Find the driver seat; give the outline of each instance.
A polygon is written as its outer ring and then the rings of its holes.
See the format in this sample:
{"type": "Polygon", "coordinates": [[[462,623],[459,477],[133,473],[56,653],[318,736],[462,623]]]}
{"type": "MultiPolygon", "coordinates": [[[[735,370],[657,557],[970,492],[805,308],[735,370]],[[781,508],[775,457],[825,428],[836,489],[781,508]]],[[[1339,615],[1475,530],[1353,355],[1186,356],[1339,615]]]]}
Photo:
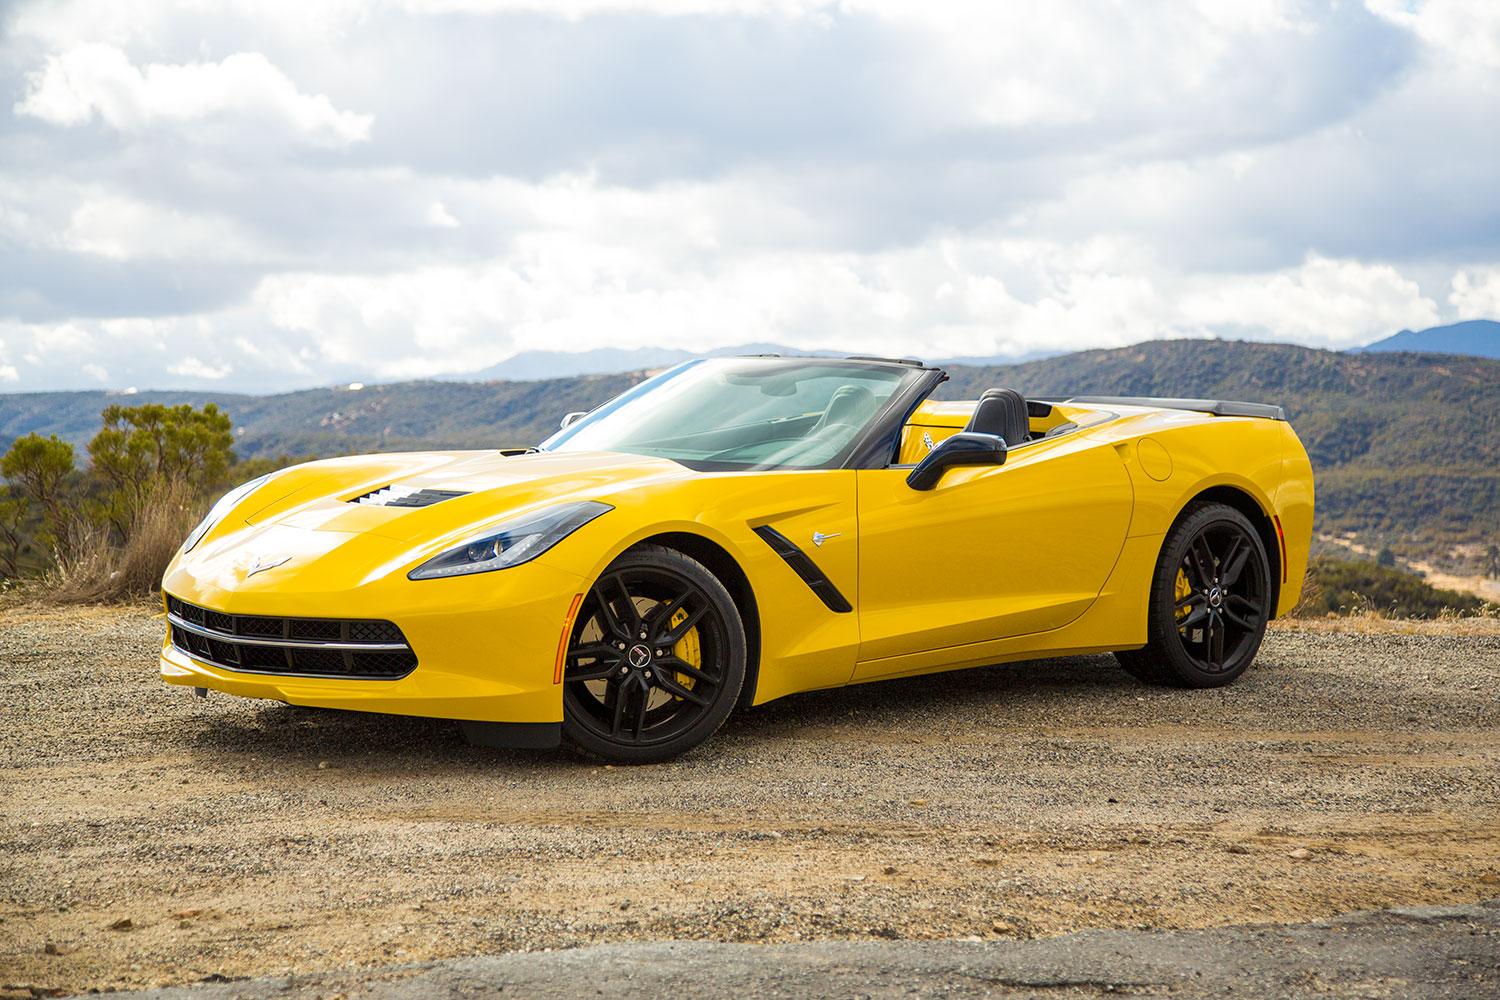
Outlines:
{"type": "Polygon", "coordinates": [[[1025,399],[1017,390],[1006,388],[991,388],[982,394],[964,431],[996,435],[1002,438],[1009,448],[1030,440],[1028,407],[1025,399]]]}
{"type": "Polygon", "coordinates": [[[815,433],[836,424],[860,425],[873,413],[876,403],[873,393],[863,386],[845,385],[835,390],[820,418],[813,428],[811,433],[815,433]]]}

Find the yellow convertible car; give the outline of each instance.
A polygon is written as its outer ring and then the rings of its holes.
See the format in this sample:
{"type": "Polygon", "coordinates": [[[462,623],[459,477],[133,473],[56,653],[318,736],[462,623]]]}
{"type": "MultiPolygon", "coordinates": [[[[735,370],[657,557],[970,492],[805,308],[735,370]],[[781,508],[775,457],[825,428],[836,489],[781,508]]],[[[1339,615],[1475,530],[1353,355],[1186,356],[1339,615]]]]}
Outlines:
{"type": "Polygon", "coordinates": [[[911,360],[762,357],[691,361],[649,379],[587,414],[569,414],[559,432],[534,449],[364,455],[307,463],[252,481],[224,496],[188,538],[163,578],[167,629],[159,669],[169,683],[300,705],[459,719],[469,740],[490,746],[573,747],[625,763],[663,760],[704,742],[735,709],[814,689],[1044,656],[1112,651],[1127,671],[1146,681],[1198,688],[1228,684],[1251,664],[1268,621],[1296,604],[1307,560],[1313,510],[1311,465],[1279,407],[1234,401],[1097,397],[1040,400],[998,387],[967,403],[929,400],[946,373],[911,360]]]}

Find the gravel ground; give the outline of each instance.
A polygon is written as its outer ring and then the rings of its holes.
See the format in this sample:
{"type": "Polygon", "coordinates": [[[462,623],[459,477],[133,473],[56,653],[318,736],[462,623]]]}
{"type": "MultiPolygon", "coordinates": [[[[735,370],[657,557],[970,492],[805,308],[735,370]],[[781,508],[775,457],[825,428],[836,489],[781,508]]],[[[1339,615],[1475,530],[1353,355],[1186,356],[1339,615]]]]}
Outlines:
{"type": "Polygon", "coordinates": [[[602,945],[544,953],[527,952],[369,970],[174,987],[129,995],[140,1000],[279,1000],[335,996],[349,1000],[448,1000],[505,994],[539,1000],[598,995],[624,1000],[685,997],[721,1000],[816,997],[896,998],[917,995],[952,997],[1236,996],[1291,998],[1361,997],[1460,1000],[1500,996],[1500,903],[1369,912],[1320,923],[1181,931],[1091,931],[1027,941],[935,942],[826,941],[775,945],[664,942],[602,945]]]}
{"type": "Polygon", "coordinates": [[[1359,634],[1359,626],[1277,629],[1250,674],[1226,691],[1188,692],[1142,688],[1100,656],[1005,666],[794,697],[742,715],[696,755],[656,768],[607,768],[566,755],[473,750],[444,722],[305,710],[166,688],[154,677],[159,625],[145,609],[10,610],[0,620],[0,986],[22,994],[176,984],[612,942],[686,940],[765,943],[835,939],[1024,939],[1093,928],[1184,928],[1299,921],[1388,906],[1468,903],[1500,895],[1500,634],[1492,622],[1456,635],[1443,626],[1359,634]]]}

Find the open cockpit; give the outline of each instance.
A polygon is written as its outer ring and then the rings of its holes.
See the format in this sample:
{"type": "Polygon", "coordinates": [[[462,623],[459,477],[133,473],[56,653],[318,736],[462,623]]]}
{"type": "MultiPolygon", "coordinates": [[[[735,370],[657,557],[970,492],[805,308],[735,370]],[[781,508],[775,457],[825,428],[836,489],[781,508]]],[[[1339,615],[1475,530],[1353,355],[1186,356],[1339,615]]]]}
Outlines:
{"type": "Polygon", "coordinates": [[[1114,414],[1088,405],[1025,398],[1013,388],[987,389],[978,400],[958,401],[925,400],[915,409],[902,430],[897,465],[911,465],[917,463],[942,440],[961,431],[993,434],[1005,440],[1008,450],[1056,438],[1110,419],[1114,414]]]}

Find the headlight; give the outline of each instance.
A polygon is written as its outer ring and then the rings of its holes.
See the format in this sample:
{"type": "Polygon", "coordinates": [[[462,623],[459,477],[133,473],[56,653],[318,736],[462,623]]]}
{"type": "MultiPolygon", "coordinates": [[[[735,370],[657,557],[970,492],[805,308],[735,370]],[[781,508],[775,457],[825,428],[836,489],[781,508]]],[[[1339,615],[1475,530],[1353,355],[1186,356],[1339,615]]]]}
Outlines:
{"type": "Polygon", "coordinates": [[[267,474],[243,484],[228,492],[216,502],[201,522],[191,531],[183,545],[182,552],[190,552],[206,533],[226,514],[247,495],[265,482],[271,475],[267,474]]]}
{"type": "Polygon", "coordinates": [[[552,508],[502,524],[485,535],[429,559],[408,574],[410,580],[433,579],[493,571],[521,564],[543,553],[583,525],[613,508],[609,505],[592,500],[552,508]]]}

